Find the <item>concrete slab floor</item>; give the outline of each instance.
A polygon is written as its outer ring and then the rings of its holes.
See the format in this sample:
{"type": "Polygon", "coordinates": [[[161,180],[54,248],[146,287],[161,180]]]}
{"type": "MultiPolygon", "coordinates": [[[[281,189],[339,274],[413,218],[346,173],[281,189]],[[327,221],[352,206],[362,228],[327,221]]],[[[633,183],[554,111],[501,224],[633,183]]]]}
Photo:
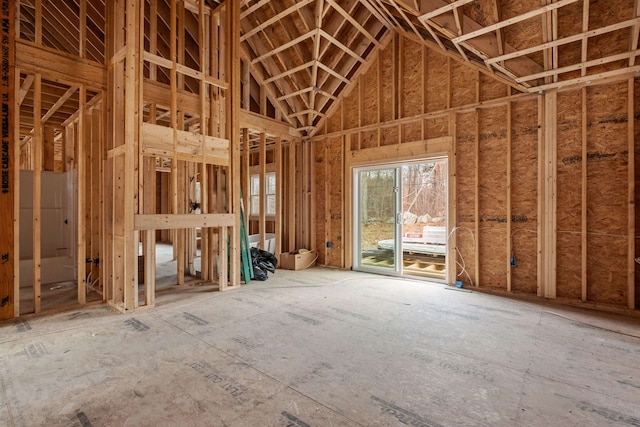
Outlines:
{"type": "Polygon", "coordinates": [[[221,293],[195,287],[158,296],[156,309],[122,315],[103,306],[0,324],[0,425],[15,426],[374,426],[640,426],[640,322],[639,318],[516,300],[474,292],[459,292],[440,285],[352,272],[316,268],[298,272],[279,270],[265,282],[253,282],[238,290],[221,293]]]}

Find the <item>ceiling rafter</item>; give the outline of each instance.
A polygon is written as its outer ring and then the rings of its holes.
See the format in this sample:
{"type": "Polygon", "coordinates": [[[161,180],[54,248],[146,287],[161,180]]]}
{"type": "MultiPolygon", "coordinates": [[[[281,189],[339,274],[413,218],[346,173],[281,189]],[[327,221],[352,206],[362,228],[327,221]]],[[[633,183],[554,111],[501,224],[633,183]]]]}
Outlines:
{"type": "Polygon", "coordinates": [[[578,1],[580,0],[561,0],[561,1],[549,4],[550,5],[545,6],[497,23],[471,32],[452,39],[453,43],[460,43],[465,41],[494,31],[534,17],[560,8],[578,1]]]}

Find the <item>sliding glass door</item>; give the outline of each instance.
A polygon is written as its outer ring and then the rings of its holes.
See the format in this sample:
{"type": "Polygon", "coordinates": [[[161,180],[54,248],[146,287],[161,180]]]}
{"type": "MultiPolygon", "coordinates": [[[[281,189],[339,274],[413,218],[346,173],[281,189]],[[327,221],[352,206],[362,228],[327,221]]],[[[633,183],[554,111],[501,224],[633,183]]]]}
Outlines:
{"type": "Polygon", "coordinates": [[[368,270],[384,270],[388,272],[397,271],[399,261],[396,241],[399,234],[399,168],[372,168],[356,170],[354,178],[356,185],[356,225],[356,265],[368,270]]]}
{"type": "Polygon", "coordinates": [[[446,218],[447,214],[447,160],[440,158],[416,162],[354,169],[354,269],[388,274],[409,275],[444,280],[446,276],[447,230],[446,218]]]}

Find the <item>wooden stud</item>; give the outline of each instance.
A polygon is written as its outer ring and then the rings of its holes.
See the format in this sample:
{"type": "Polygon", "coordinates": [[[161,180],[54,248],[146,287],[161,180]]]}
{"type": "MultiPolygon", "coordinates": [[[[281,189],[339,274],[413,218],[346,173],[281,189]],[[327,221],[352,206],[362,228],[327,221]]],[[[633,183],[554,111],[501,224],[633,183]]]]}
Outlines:
{"type": "Polygon", "coordinates": [[[543,184],[541,189],[543,197],[540,203],[542,210],[542,275],[542,296],[546,298],[556,298],[556,270],[557,208],[557,197],[556,193],[557,183],[557,92],[553,91],[544,94],[544,122],[543,151],[541,159],[543,159],[543,168],[542,173],[543,184]]]}
{"type": "Polygon", "coordinates": [[[87,152],[90,153],[90,162],[86,163],[89,168],[87,177],[90,178],[90,185],[88,190],[87,199],[89,209],[87,213],[88,218],[87,225],[90,231],[87,236],[88,240],[87,252],[93,261],[90,265],[91,269],[91,281],[86,285],[92,287],[93,283],[99,283],[100,275],[100,259],[102,258],[100,249],[102,237],[100,226],[101,203],[103,198],[100,182],[100,166],[102,158],[100,154],[101,143],[103,132],[103,127],[101,121],[103,115],[100,109],[94,108],[91,112],[91,138],[88,142],[87,152]]]}
{"type": "Polygon", "coordinates": [[[276,206],[274,230],[275,232],[275,255],[279,260],[282,250],[282,241],[283,235],[282,231],[283,217],[283,202],[284,198],[283,189],[283,171],[282,138],[281,136],[276,136],[275,141],[275,150],[274,154],[276,189],[275,187],[276,199],[276,206]]]}
{"type": "MultiPolygon", "coordinates": [[[[446,215],[447,221],[447,236],[452,235],[452,231],[457,229],[457,183],[456,179],[457,163],[457,116],[455,112],[451,112],[448,117],[449,125],[449,135],[451,138],[451,146],[448,151],[446,160],[448,176],[447,193],[447,211],[446,215]]],[[[447,239],[446,246],[447,251],[446,260],[446,280],[448,284],[453,284],[457,275],[456,266],[456,253],[457,239],[455,239],[453,244],[447,239]]]]}
{"type": "Polygon", "coordinates": [[[512,107],[511,103],[507,103],[507,128],[506,135],[507,139],[506,156],[506,166],[507,170],[506,179],[506,214],[507,218],[506,227],[507,236],[506,249],[507,275],[507,292],[512,292],[512,275],[511,258],[513,249],[512,246],[513,242],[512,235],[512,196],[511,191],[512,175],[512,107]]]}
{"type": "Polygon", "coordinates": [[[260,185],[259,202],[259,247],[264,250],[266,250],[266,208],[266,142],[267,144],[265,132],[260,134],[259,159],[259,181],[260,185]]]}
{"type": "Polygon", "coordinates": [[[43,33],[42,21],[43,17],[42,8],[42,0],[35,0],[35,43],[41,46],[42,42],[43,33]]]}
{"type": "Polygon", "coordinates": [[[87,32],[87,0],[79,0],[79,37],[78,41],[79,43],[78,50],[80,58],[86,58],[87,32]]]}
{"type": "MultiPolygon", "coordinates": [[[[8,108],[9,113],[0,119],[0,126],[5,126],[5,119],[9,122],[7,133],[2,135],[0,141],[6,149],[6,154],[9,158],[7,164],[2,167],[3,171],[8,173],[9,177],[8,185],[14,188],[7,188],[3,185],[0,191],[0,216],[7,222],[0,224],[0,253],[8,255],[10,262],[0,265],[0,298],[9,298],[9,302],[0,308],[0,320],[18,317],[20,313],[20,268],[19,252],[20,204],[18,199],[20,192],[20,132],[16,131],[15,123],[20,123],[20,110],[17,92],[20,87],[20,70],[15,68],[13,35],[10,30],[8,35],[0,32],[3,42],[9,44],[8,49],[3,51],[10,66],[7,77],[9,83],[8,87],[0,86],[0,100],[13,104],[14,108],[8,108]],[[9,226],[10,222],[14,223],[13,227],[9,226]],[[12,211],[7,209],[12,205],[12,211]]],[[[10,25],[16,21],[11,15],[11,8],[8,7],[10,25]]],[[[7,11],[2,4],[0,10],[7,11]]]]}
{"type": "Polygon", "coordinates": [[[582,302],[586,302],[588,298],[588,207],[587,203],[588,177],[588,137],[587,94],[587,88],[582,88],[581,93],[581,156],[582,160],[581,169],[581,298],[582,302]]]}
{"type": "Polygon", "coordinates": [[[54,128],[50,126],[45,126],[43,136],[44,134],[43,143],[43,171],[55,171],[55,139],[54,128]]]}
{"type": "MultiPolygon", "coordinates": [[[[316,204],[317,196],[316,172],[315,151],[315,143],[312,139],[308,141],[309,146],[308,157],[308,172],[307,176],[310,181],[308,192],[308,196],[309,202],[308,207],[309,211],[307,215],[309,219],[309,226],[310,234],[308,243],[308,247],[313,249],[317,248],[317,236],[316,232],[317,226],[316,204]]],[[[344,168],[341,172],[344,173],[344,168]]]]}
{"type": "Polygon", "coordinates": [[[35,77],[34,88],[33,115],[34,119],[33,124],[34,128],[32,160],[33,166],[33,192],[32,196],[33,212],[33,283],[34,312],[38,314],[41,310],[41,221],[42,165],[43,148],[41,116],[42,106],[42,90],[41,75],[37,73],[35,77]]]}
{"type": "Polygon", "coordinates": [[[480,123],[479,116],[480,112],[476,108],[474,116],[475,121],[474,132],[475,156],[474,181],[475,185],[474,198],[474,244],[474,283],[475,287],[480,287],[481,283],[480,276],[480,213],[480,180],[479,162],[480,150],[480,123]]]}
{"type": "Polygon", "coordinates": [[[634,78],[629,78],[628,83],[628,159],[628,240],[628,259],[627,282],[628,286],[627,297],[627,307],[630,309],[635,309],[635,270],[636,266],[635,259],[635,161],[635,142],[634,109],[635,105],[634,78]]]}
{"type": "MultiPolygon", "coordinates": [[[[355,237],[353,234],[353,224],[354,220],[353,215],[353,167],[351,163],[352,154],[351,141],[351,134],[345,134],[344,139],[344,154],[343,158],[344,166],[343,170],[344,176],[344,188],[343,203],[344,207],[343,214],[344,232],[343,236],[344,248],[344,268],[349,269],[353,267],[353,241],[355,237]]],[[[314,145],[318,143],[314,142],[314,145]]]]}
{"type": "Polygon", "coordinates": [[[288,169],[289,173],[288,180],[288,230],[289,235],[288,250],[293,252],[296,248],[296,202],[296,144],[296,140],[289,141],[289,162],[288,169]]]}
{"type": "Polygon", "coordinates": [[[140,85],[138,73],[138,56],[140,52],[138,41],[140,8],[144,5],[134,2],[127,2],[126,15],[126,42],[125,67],[124,132],[123,173],[122,195],[124,199],[123,214],[123,254],[124,258],[123,283],[124,296],[122,309],[127,310],[138,308],[138,272],[137,268],[139,233],[134,232],[134,214],[138,212],[137,195],[138,170],[136,168],[136,145],[138,141],[139,113],[137,98],[140,85]]]}

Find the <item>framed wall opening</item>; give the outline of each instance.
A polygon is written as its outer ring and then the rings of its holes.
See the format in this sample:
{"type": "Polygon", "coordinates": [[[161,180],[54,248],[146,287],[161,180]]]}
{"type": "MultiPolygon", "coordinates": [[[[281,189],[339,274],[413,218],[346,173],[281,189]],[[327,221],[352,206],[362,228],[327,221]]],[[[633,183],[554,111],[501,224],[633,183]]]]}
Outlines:
{"type": "Polygon", "coordinates": [[[436,157],[417,161],[361,167],[353,169],[353,230],[354,248],[353,265],[356,270],[385,274],[422,277],[431,280],[445,281],[447,260],[448,172],[446,157],[436,157]]]}

